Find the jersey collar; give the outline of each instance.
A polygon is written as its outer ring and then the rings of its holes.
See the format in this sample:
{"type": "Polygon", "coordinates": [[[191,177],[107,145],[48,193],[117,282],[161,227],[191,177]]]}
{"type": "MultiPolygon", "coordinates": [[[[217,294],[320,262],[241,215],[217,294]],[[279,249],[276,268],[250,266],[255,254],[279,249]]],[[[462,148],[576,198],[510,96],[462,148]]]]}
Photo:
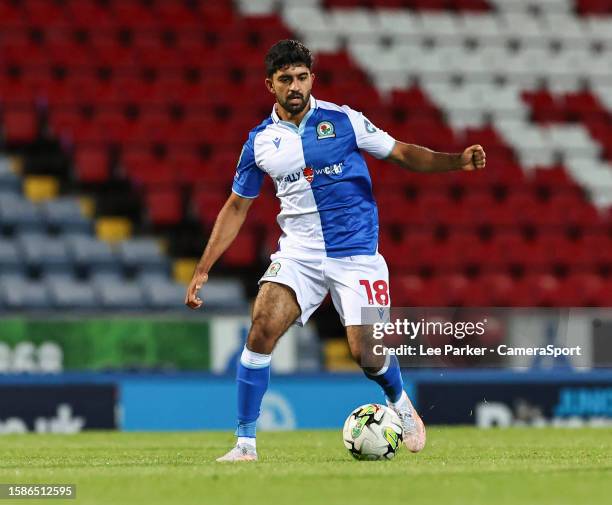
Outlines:
{"type": "Polygon", "coordinates": [[[287,121],[281,120],[276,111],[276,103],[273,107],[271,117],[274,123],[285,126],[289,128],[296,133],[302,135],[305,129],[308,120],[312,115],[317,107],[317,102],[315,98],[311,94],[310,101],[310,109],[305,115],[300,123],[299,127],[292,123],[287,121]]]}

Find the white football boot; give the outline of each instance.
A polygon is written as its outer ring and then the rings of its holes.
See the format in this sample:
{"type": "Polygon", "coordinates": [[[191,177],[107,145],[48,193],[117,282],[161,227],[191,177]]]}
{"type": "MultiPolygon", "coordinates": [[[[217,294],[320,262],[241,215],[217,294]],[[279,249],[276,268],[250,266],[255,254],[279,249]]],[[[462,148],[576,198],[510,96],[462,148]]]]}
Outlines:
{"type": "Polygon", "coordinates": [[[413,406],[405,391],[403,391],[400,399],[396,403],[392,403],[387,398],[387,405],[399,415],[403,429],[403,441],[408,450],[414,453],[419,452],[424,448],[426,441],[426,430],[423,422],[413,406]]]}
{"type": "Polygon", "coordinates": [[[256,448],[251,445],[247,444],[238,444],[233,448],[226,454],[216,459],[217,462],[226,462],[249,461],[256,461],[258,458],[256,448]]]}

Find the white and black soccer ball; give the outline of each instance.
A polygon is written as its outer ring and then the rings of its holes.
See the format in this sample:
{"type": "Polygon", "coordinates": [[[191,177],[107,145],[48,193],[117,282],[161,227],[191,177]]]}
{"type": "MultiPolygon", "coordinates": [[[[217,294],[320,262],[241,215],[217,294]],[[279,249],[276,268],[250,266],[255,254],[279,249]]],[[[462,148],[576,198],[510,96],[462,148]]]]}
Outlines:
{"type": "Polygon", "coordinates": [[[403,430],[399,416],[391,408],[378,404],[366,404],[357,408],[349,415],[344,424],[343,431],[344,444],[353,457],[359,460],[373,460],[392,459],[401,446],[403,439],[403,430]]]}

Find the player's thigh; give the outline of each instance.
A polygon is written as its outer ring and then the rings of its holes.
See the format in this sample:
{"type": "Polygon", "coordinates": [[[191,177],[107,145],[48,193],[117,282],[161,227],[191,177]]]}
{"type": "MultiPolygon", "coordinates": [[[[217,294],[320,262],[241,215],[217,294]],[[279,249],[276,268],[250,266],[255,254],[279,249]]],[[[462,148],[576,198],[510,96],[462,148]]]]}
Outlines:
{"type": "Polygon", "coordinates": [[[328,291],[323,269],[322,259],[309,259],[284,257],[276,254],[271,257],[272,262],[260,280],[260,284],[264,282],[271,282],[289,287],[293,292],[300,310],[300,314],[295,323],[300,326],[304,326],[314,311],[320,306],[328,291]]]}
{"type": "Polygon", "coordinates": [[[333,303],[344,326],[363,325],[364,309],[373,308],[390,307],[389,280],[389,274],[387,265],[381,254],[370,256],[356,256],[338,259],[328,258],[326,273],[328,283],[333,303]]]}
{"type": "Polygon", "coordinates": [[[301,311],[294,292],[291,288],[285,285],[273,282],[263,282],[256,298],[253,309],[252,324],[247,340],[247,347],[252,351],[266,354],[270,354],[279,338],[286,332],[299,316],[301,311]]]}
{"type": "Polygon", "coordinates": [[[385,356],[374,352],[376,346],[380,346],[381,341],[373,337],[373,325],[351,325],[346,327],[346,334],[349,347],[354,360],[367,372],[371,373],[375,373],[381,369],[385,363],[385,356]]]}

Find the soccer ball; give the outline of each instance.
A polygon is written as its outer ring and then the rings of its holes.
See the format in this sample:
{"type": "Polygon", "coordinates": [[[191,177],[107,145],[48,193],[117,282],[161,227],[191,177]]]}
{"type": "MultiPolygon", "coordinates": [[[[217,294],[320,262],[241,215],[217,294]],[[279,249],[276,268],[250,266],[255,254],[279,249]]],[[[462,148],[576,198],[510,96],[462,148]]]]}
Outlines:
{"type": "Polygon", "coordinates": [[[393,459],[403,440],[403,430],[399,416],[391,408],[378,404],[367,404],[359,407],[352,412],[345,421],[343,429],[343,436],[344,444],[354,458],[361,460],[370,460],[393,459]]]}

